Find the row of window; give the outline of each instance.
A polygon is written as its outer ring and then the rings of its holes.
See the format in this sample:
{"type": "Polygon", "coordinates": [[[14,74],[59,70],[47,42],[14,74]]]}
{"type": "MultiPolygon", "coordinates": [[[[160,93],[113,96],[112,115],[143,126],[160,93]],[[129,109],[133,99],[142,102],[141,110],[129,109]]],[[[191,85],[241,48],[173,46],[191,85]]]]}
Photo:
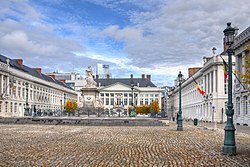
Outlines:
{"type": "MultiPolygon", "coordinates": [[[[104,105],[122,105],[126,106],[128,105],[132,105],[132,98],[128,98],[130,99],[126,98],[122,99],[118,98],[117,99],[113,98],[105,98],[101,97],[102,102],[104,102],[104,105]]],[[[140,105],[148,105],[154,101],[159,99],[157,98],[141,98],[139,104],[140,105]]],[[[135,98],[134,101],[135,105],[138,105],[138,98],[135,98]]]]}
{"type": "MultiPolygon", "coordinates": [[[[105,97],[132,97],[132,93],[100,93],[100,96],[103,97],[104,97],[105,94],[105,97]]],[[[140,97],[157,97],[160,95],[156,94],[140,94],[140,97]]],[[[137,96],[139,95],[136,93],[134,93],[135,98],[137,96]]]]}
{"type": "Polygon", "coordinates": [[[245,96],[243,98],[242,104],[239,96],[238,98],[237,96],[236,101],[236,112],[239,116],[241,113],[241,103],[242,105],[242,113],[243,115],[247,115],[248,113],[248,104],[249,106],[248,102],[248,98],[249,97],[245,96]]]}
{"type": "MultiPolygon", "coordinates": [[[[13,112],[15,113],[21,110],[22,111],[24,110],[25,106],[25,104],[13,102],[10,102],[10,105],[9,102],[2,103],[4,102],[0,101],[0,112],[8,112],[8,111],[12,113],[13,112]]],[[[39,109],[53,109],[51,110],[61,109],[61,107],[59,106],[52,106],[54,107],[43,105],[36,105],[36,109],[38,110],[39,109]]],[[[31,105],[31,110],[34,110],[34,105],[31,105]]]]}

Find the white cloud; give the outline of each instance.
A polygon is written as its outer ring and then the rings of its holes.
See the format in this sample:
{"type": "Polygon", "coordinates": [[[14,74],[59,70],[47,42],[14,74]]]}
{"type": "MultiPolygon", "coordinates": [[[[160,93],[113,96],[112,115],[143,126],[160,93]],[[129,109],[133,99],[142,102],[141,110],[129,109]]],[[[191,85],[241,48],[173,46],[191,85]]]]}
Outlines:
{"type": "Polygon", "coordinates": [[[222,51],[222,45],[223,31],[226,27],[226,22],[231,21],[234,26],[238,26],[241,31],[249,26],[250,20],[250,5],[248,0],[235,1],[231,0],[198,0],[200,1],[192,0],[187,1],[183,0],[105,0],[101,1],[97,0],[81,0],[98,5],[119,13],[119,16],[128,17],[126,21],[121,24],[113,24],[103,23],[100,28],[90,24],[96,21],[88,20],[83,16],[78,15],[74,16],[70,12],[64,15],[60,15],[63,11],[57,12],[62,8],[73,8],[58,0],[45,7],[37,5],[36,8],[27,0],[0,1],[0,47],[1,53],[15,58],[21,55],[31,59],[25,59],[33,66],[44,66],[49,70],[69,71],[78,70],[88,65],[95,66],[96,63],[110,63],[115,77],[129,77],[128,73],[141,74],[151,74],[155,83],[166,83],[171,84],[179,71],[187,75],[187,68],[201,65],[202,57],[212,55],[211,49],[216,46],[218,53],[222,51]],[[55,11],[51,6],[58,6],[55,11]],[[115,40],[110,43],[110,39],[115,40]],[[69,32],[64,34],[65,30],[69,32]],[[103,28],[103,25],[108,25],[103,28]],[[119,49],[115,50],[117,46],[119,49]]]}

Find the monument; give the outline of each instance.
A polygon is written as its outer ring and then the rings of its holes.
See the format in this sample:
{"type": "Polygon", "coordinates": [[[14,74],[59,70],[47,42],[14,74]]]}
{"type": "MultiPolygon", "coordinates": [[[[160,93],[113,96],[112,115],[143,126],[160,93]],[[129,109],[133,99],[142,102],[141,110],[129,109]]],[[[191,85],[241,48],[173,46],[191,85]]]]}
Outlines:
{"type": "Polygon", "coordinates": [[[86,113],[89,115],[95,114],[98,116],[100,116],[100,112],[104,109],[102,101],[99,98],[99,92],[96,86],[98,84],[94,81],[93,72],[91,66],[88,66],[88,70],[87,68],[85,72],[85,77],[86,83],[85,87],[81,89],[82,95],[80,99],[81,99],[82,107],[81,111],[79,111],[79,115],[86,113]]]}

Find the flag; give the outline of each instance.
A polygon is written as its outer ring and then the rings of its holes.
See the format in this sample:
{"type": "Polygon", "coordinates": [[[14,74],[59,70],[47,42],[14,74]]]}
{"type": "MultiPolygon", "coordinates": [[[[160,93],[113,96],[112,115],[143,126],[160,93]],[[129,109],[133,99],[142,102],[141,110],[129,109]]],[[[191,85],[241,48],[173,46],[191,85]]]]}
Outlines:
{"type": "Polygon", "coordinates": [[[228,66],[224,59],[221,60],[223,60],[223,64],[224,76],[224,82],[225,84],[227,79],[228,73],[228,69],[227,68],[228,66]]]}
{"type": "Polygon", "coordinates": [[[205,93],[198,84],[195,80],[193,77],[193,79],[194,81],[198,91],[203,97],[205,93]]]}

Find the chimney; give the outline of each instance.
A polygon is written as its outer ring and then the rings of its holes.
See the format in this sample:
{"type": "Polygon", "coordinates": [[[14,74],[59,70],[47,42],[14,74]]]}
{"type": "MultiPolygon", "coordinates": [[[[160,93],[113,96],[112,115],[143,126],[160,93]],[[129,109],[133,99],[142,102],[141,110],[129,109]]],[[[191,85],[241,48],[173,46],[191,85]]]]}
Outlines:
{"type": "Polygon", "coordinates": [[[145,78],[145,74],[142,74],[142,78],[144,79],[145,78]]]}
{"type": "Polygon", "coordinates": [[[60,80],[61,82],[65,84],[67,82],[64,80],[60,80]]]}
{"type": "Polygon", "coordinates": [[[133,74],[130,74],[130,78],[133,78],[133,74]]]}
{"type": "Polygon", "coordinates": [[[21,59],[16,59],[16,61],[22,68],[23,66],[23,60],[21,59]]]}
{"type": "Polygon", "coordinates": [[[55,81],[55,75],[49,74],[51,75],[47,75],[50,77],[54,79],[55,81]]]}
{"type": "Polygon", "coordinates": [[[224,36],[223,41],[223,46],[224,50],[222,51],[226,52],[229,46],[226,44],[226,40],[224,36]]]}
{"type": "Polygon", "coordinates": [[[107,78],[108,79],[110,79],[110,75],[108,73],[107,78]]]}
{"type": "Polygon", "coordinates": [[[99,75],[96,75],[96,79],[99,79],[99,75]]]}
{"type": "Polygon", "coordinates": [[[35,70],[40,74],[42,73],[42,69],[40,68],[32,68],[35,70]]]}
{"type": "Polygon", "coordinates": [[[196,73],[202,68],[199,67],[196,67],[192,68],[188,68],[188,76],[190,77],[194,75],[196,73]]]}
{"type": "Polygon", "coordinates": [[[146,77],[150,82],[151,80],[151,75],[146,75],[146,77]]]}

